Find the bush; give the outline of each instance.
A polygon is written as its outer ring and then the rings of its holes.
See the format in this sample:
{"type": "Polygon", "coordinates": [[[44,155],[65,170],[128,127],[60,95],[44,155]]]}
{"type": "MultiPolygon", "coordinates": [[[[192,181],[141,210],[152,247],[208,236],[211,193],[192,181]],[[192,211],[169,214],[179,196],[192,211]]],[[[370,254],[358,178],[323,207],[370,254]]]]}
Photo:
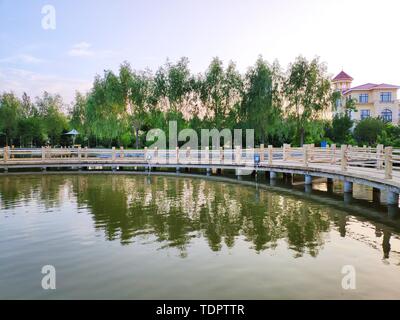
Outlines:
{"type": "Polygon", "coordinates": [[[363,146],[361,145],[366,145],[373,146],[377,144],[378,140],[378,136],[384,132],[386,126],[384,122],[380,119],[376,118],[366,118],[358,123],[354,130],[354,137],[358,145],[363,146]]]}
{"type": "Polygon", "coordinates": [[[351,134],[351,129],[353,125],[354,122],[352,121],[348,115],[335,115],[334,119],[333,117],[332,125],[326,129],[326,134],[334,143],[341,144],[345,144],[343,143],[349,144],[352,139],[351,134]]]}
{"type": "Polygon", "coordinates": [[[400,127],[398,126],[393,125],[389,123],[390,124],[387,124],[384,130],[381,134],[378,135],[377,142],[386,146],[400,147],[400,127]]]}

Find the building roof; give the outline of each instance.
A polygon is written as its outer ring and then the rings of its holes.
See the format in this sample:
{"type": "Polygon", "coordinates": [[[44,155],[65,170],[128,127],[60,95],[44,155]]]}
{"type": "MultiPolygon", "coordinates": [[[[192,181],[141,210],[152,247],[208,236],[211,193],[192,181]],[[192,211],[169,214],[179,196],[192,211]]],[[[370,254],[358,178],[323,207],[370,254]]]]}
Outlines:
{"type": "Polygon", "coordinates": [[[346,94],[353,91],[368,91],[373,90],[392,89],[400,89],[400,86],[382,83],[383,84],[378,84],[368,83],[366,84],[365,84],[348,89],[343,91],[343,94],[346,94]]]}
{"type": "Polygon", "coordinates": [[[334,77],[332,81],[336,81],[345,80],[353,81],[353,78],[343,71],[342,71],[335,77],[334,77]]]}

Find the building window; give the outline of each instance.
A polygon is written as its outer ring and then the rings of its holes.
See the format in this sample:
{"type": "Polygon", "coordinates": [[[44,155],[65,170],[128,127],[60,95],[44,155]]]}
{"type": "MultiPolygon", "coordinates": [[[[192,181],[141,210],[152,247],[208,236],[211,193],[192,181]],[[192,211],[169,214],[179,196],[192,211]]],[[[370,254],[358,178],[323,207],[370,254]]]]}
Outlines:
{"type": "Polygon", "coordinates": [[[384,109],[381,113],[382,120],[386,122],[392,122],[392,111],[388,109],[384,109]]]}
{"type": "Polygon", "coordinates": [[[359,103],[368,103],[368,94],[360,94],[359,97],[359,103]]]}
{"type": "Polygon", "coordinates": [[[370,110],[366,109],[364,110],[360,110],[360,119],[363,120],[370,117],[370,110]]]}
{"type": "Polygon", "coordinates": [[[391,92],[381,92],[380,97],[380,102],[391,102],[392,100],[392,96],[391,92]]]}

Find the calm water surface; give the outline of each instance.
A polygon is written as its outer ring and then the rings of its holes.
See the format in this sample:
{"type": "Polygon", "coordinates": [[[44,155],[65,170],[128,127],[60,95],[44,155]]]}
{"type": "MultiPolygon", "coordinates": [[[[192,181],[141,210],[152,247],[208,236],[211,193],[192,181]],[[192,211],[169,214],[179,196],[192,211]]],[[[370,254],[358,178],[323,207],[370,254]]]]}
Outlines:
{"type": "Polygon", "coordinates": [[[144,299],[248,299],[287,298],[291,299],[332,298],[346,299],[365,298],[400,298],[400,229],[396,221],[389,225],[366,218],[352,206],[340,205],[336,206],[286,192],[224,182],[183,177],[119,175],[22,175],[0,177],[0,298],[73,299],[79,298],[144,299]],[[46,291],[41,288],[41,267],[52,264],[57,270],[57,290],[46,291]],[[356,290],[344,290],[341,285],[343,265],[353,265],[356,271],[356,290]]]}

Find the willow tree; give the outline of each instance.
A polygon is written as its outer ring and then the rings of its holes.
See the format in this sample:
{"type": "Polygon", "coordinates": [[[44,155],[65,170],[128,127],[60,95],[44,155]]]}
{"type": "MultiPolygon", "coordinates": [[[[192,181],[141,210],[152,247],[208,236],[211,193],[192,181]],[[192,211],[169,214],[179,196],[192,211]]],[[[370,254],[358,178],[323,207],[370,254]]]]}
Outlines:
{"type": "Polygon", "coordinates": [[[241,94],[243,86],[243,80],[234,63],[230,62],[225,70],[222,61],[218,58],[214,58],[211,62],[203,77],[200,89],[201,93],[201,99],[207,111],[207,119],[217,128],[221,129],[225,124],[225,120],[232,109],[239,104],[241,98],[241,94]]]}
{"type": "Polygon", "coordinates": [[[288,116],[294,119],[301,146],[303,145],[307,128],[312,121],[323,118],[324,113],[331,105],[331,98],[332,96],[330,80],[326,73],[326,68],[325,64],[319,62],[318,57],[310,61],[301,56],[296,58],[295,62],[289,66],[287,78],[284,83],[284,91],[285,97],[288,103],[287,110],[288,116]]]}
{"type": "Polygon", "coordinates": [[[155,78],[154,97],[163,111],[170,111],[175,114],[181,112],[182,103],[186,95],[191,89],[190,85],[191,79],[191,74],[188,66],[189,64],[189,60],[183,57],[178,62],[174,63],[168,62],[156,72],[155,78]]]}
{"type": "Polygon", "coordinates": [[[87,101],[87,108],[86,112],[87,120],[90,126],[90,132],[98,139],[102,139],[111,145],[113,139],[117,139],[128,130],[129,124],[125,106],[124,93],[119,77],[115,75],[112,71],[105,71],[104,77],[96,76],[93,86],[87,101]]]}
{"type": "Polygon", "coordinates": [[[76,92],[75,99],[72,109],[70,113],[70,126],[75,129],[80,133],[79,138],[84,140],[89,137],[89,133],[87,119],[86,108],[87,104],[88,96],[87,94],[83,94],[79,92],[76,92]]]}
{"type": "Polygon", "coordinates": [[[170,121],[176,121],[177,126],[180,130],[187,126],[187,119],[191,117],[187,111],[190,104],[191,95],[193,94],[193,77],[189,69],[189,60],[183,57],[175,63],[168,62],[157,70],[154,80],[153,103],[156,107],[156,111],[161,111],[163,114],[163,129],[170,134],[168,123],[170,121]]]}
{"type": "Polygon", "coordinates": [[[5,137],[5,142],[7,146],[10,141],[12,145],[14,139],[15,139],[17,134],[18,122],[21,116],[22,109],[21,108],[21,101],[11,92],[5,93],[0,96],[0,131],[5,137]]]}
{"type": "Polygon", "coordinates": [[[130,118],[130,122],[134,128],[135,132],[135,145],[138,150],[140,141],[139,133],[148,117],[148,115],[151,110],[150,106],[152,97],[153,85],[153,78],[150,71],[132,71],[131,66],[126,61],[120,68],[119,75],[125,102],[126,111],[130,118]]]}
{"type": "Polygon", "coordinates": [[[241,112],[242,120],[247,128],[254,129],[255,131],[255,138],[263,144],[265,141],[265,137],[273,133],[276,129],[276,125],[280,115],[280,109],[274,102],[274,90],[276,90],[276,85],[273,80],[273,73],[270,67],[266,61],[259,57],[255,65],[246,73],[245,80],[245,89],[241,106],[241,112]]]}

